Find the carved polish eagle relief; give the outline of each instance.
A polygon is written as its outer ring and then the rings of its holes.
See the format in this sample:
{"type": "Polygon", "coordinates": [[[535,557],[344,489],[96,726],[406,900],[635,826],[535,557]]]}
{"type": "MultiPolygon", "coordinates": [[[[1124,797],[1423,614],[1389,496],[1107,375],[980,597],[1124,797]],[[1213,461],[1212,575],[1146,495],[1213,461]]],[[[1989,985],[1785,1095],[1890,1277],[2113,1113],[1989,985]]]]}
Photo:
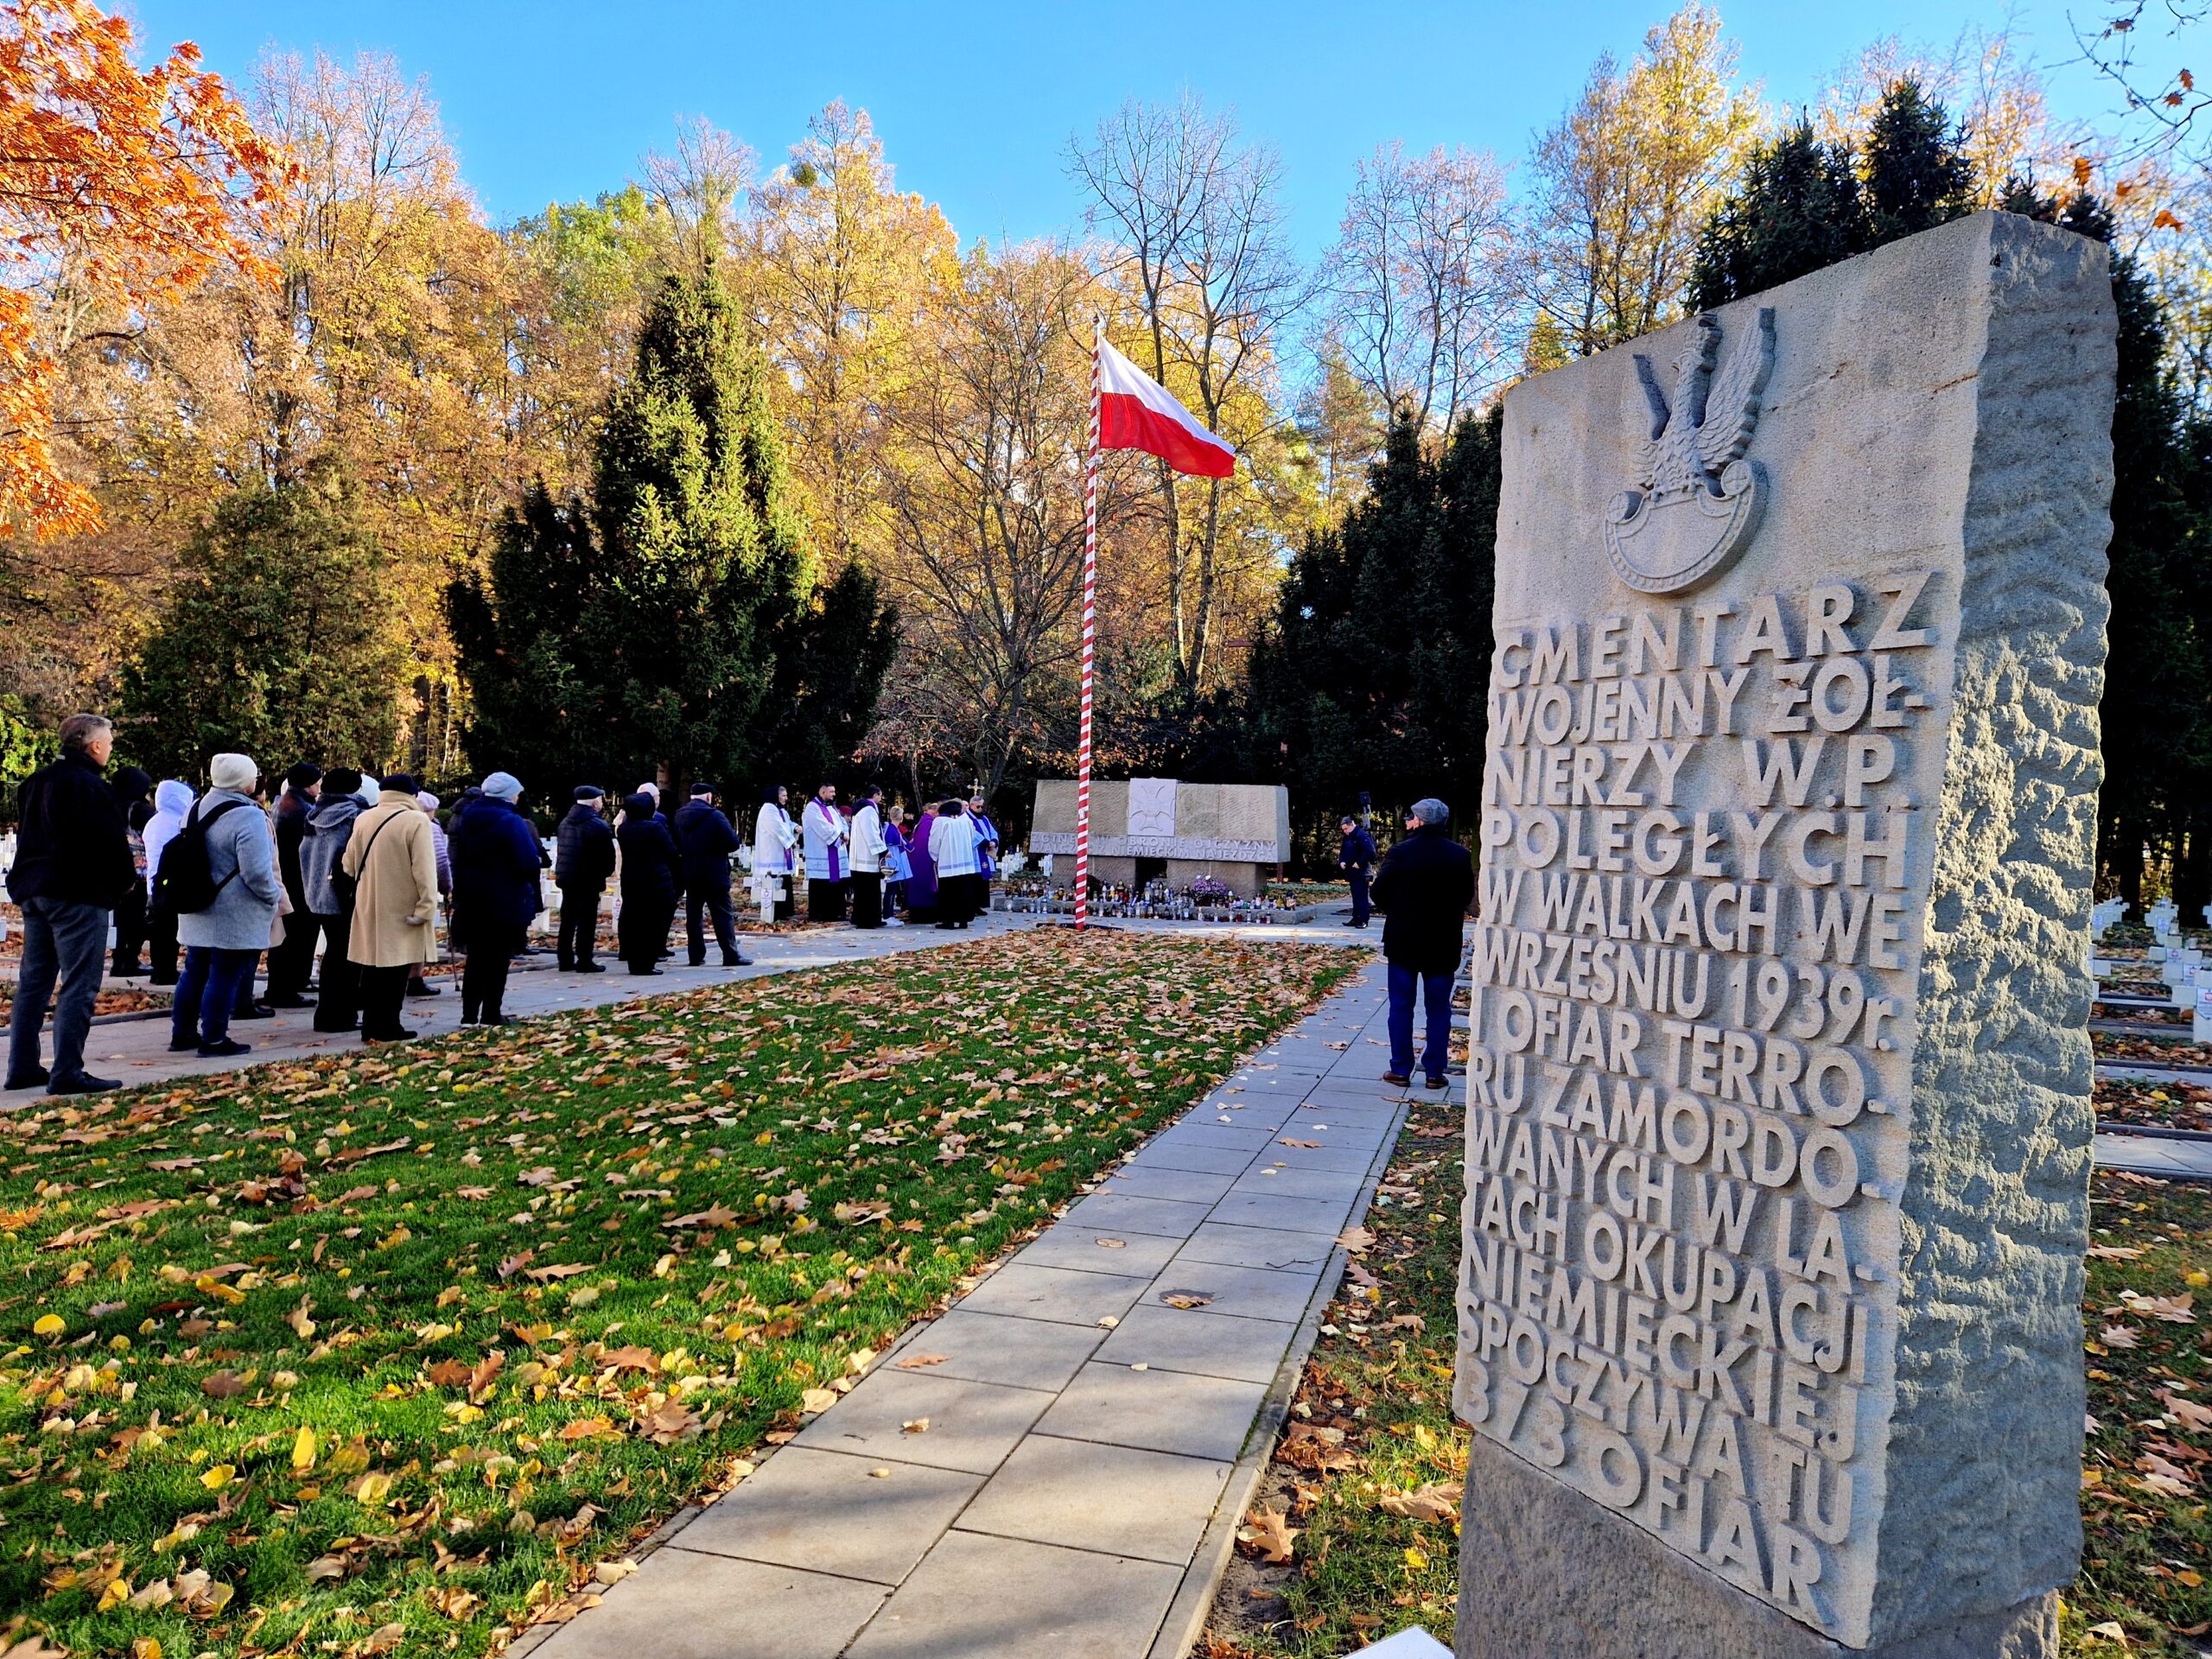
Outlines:
{"type": "Polygon", "coordinates": [[[1671,393],[1662,386],[1649,359],[1639,353],[1633,359],[1651,418],[1637,489],[1621,492],[1607,506],[1605,538],[1612,566],[1624,582],[1647,594],[1680,592],[1723,569],[1751,538],[1758,523],[1768,486],[1760,465],[1744,458],[1758,421],[1775,351],[1774,311],[1760,307],[1751,339],[1736,340],[1722,357],[1722,330],[1717,315],[1698,315],[1675,362],[1671,393]]]}

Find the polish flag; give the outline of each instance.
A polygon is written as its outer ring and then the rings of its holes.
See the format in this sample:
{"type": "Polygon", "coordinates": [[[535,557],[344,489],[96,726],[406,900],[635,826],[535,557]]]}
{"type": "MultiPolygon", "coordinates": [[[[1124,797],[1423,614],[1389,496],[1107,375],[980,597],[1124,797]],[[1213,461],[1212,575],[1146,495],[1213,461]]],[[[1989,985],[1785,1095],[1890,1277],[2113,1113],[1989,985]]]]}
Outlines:
{"type": "Polygon", "coordinates": [[[1189,412],[1175,397],[1101,337],[1096,345],[1099,356],[1099,447],[1136,449],[1161,459],[1178,473],[1224,479],[1233,474],[1236,453],[1189,412]]]}

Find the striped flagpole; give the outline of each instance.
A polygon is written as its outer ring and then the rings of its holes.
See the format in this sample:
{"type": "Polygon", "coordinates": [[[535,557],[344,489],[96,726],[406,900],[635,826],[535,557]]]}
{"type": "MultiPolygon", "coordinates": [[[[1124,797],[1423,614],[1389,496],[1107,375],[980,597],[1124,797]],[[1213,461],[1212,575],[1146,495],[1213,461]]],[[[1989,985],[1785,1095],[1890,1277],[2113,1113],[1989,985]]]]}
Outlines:
{"type": "Polygon", "coordinates": [[[1075,886],[1075,925],[1079,931],[1087,925],[1089,912],[1088,878],[1089,873],[1096,620],[1096,491],[1100,461],[1101,418],[1101,377],[1103,318],[1095,319],[1090,429],[1084,493],[1084,549],[1075,886]]]}

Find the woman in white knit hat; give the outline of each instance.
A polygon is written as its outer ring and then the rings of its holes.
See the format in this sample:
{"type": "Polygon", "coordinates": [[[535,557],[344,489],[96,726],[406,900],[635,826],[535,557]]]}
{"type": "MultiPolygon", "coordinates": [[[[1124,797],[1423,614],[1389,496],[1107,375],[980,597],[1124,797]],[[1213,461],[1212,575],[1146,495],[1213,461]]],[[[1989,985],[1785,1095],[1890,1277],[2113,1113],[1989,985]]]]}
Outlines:
{"type": "Polygon", "coordinates": [[[194,1050],[207,1058],[248,1052],[249,1046],[230,1039],[227,1029],[242,987],[270,940],[282,890],[271,823],[257,798],[260,772],[250,756],[228,753],[214,755],[210,766],[211,789],[196,802],[182,833],[202,828],[214,899],[207,907],[176,917],[177,938],[185,950],[184,968],[175,995],[170,1048],[176,1051],[194,1050]]]}

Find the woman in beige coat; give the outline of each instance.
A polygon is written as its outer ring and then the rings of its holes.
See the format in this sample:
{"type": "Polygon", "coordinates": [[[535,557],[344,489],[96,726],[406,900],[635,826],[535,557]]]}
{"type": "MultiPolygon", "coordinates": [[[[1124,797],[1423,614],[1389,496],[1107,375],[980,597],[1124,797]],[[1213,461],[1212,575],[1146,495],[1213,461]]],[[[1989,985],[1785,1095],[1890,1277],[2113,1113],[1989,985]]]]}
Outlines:
{"type": "Polygon", "coordinates": [[[356,883],[347,957],[360,970],[363,1037],[369,1042],[406,1040],[416,1034],[400,1027],[399,1017],[410,968],[435,958],[436,856],[431,822],[417,803],[416,782],[403,774],[384,779],[378,802],[355,822],[340,866],[356,883]]]}

